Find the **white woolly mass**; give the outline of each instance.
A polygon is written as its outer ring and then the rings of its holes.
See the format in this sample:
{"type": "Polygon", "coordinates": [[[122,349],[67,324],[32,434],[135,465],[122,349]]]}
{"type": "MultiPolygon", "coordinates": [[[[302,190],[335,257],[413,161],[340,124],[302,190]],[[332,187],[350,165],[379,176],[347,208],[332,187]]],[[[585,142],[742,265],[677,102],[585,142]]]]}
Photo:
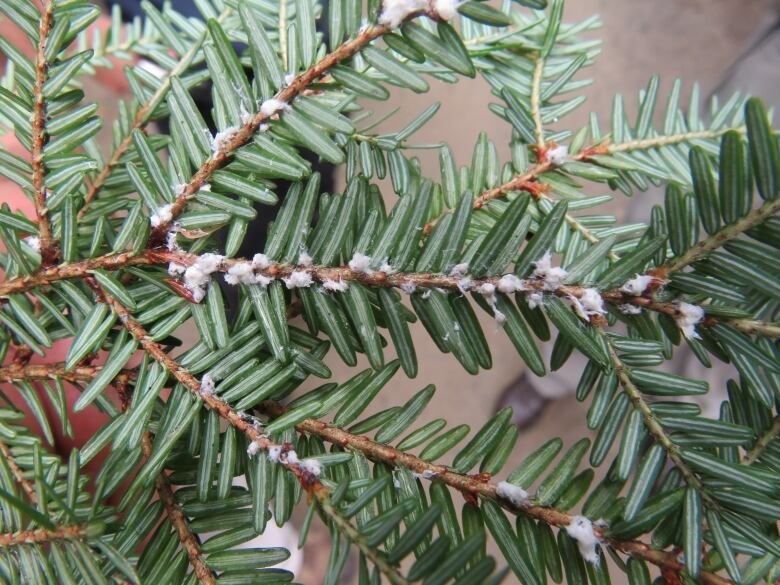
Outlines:
{"type": "Polygon", "coordinates": [[[150,217],[150,222],[152,227],[157,227],[162,224],[170,222],[173,218],[172,213],[172,204],[164,204],[156,209],[150,217]]]}
{"type": "Polygon", "coordinates": [[[551,253],[548,251],[538,260],[534,263],[536,267],[533,274],[536,277],[543,280],[543,286],[545,290],[555,290],[564,284],[562,283],[568,275],[567,271],[560,267],[553,267],[551,261],[551,253]]]}
{"type": "Polygon", "coordinates": [[[174,223],[173,227],[169,230],[166,236],[166,248],[170,251],[179,251],[180,249],[177,240],[178,231],[179,227],[178,223],[174,223]]]}
{"type": "Polygon", "coordinates": [[[582,291],[580,298],[576,299],[575,308],[581,310],[583,314],[582,315],[585,319],[595,315],[604,315],[605,313],[603,299],[598,291],[593,288],[587,288],[582,291]]]}
{"type": "Polygon", "coordinates": [[[174,186],[173,188],[175,196],[179,197],[183,196],[185,191],[187,187],[187,183],[183,183],[174,186]]]}
{"type": "Polygon", "coordinates": [[[215,390],[215,382],[210,374],[204,374],[201,380],[200,390],[201,394],[210,396],[214,394],[215,390]]]}
{"type": "Polygon", "coordinates": [[[266,255],[261,253],[258,253],[253,256],[252,263],[253,268],[257,270],[264,270],[268,268],[271,264],[271,262],[266,255]]]}
{"type": "Polygon", "coordinates": [[[198,258],[192,265],[188,267],[184,273],[184,282],[185,286],[192,294],[193,300],[197,303],[201,302],[205,295],[205,290],[211,278],[211,274],[219,269],[220,265],[224,259],[224,256],[210,253],[206,253],[198,257],[198,258]]]}
{"type": "Polygon", "coordinates": [[[384,0],[383,5],[383,10],[379,18],[379,23],[384,25],[392,29],[396,28],[410,15],[421,10],[425,10],[428,6],[427,0],[384,0]]]}
{"type": "Polygon", "coordinates": [[[530,309],[535,309],[535,308],[543,306],[544,302],[544,298],[542,294],[538,292],[534,292],[527,296],[527,303],[530,309]]]}
{"type": "Polygon", "coordinates": [[[185,272],[187,267],[181,264],[174,262],[170,262],[168,266],[168,273],[173,276],[173,275],[182,274],[185,272]]]}
{"type": "Polygon", "coordinates": [[[255,283],[255,278],[253,266],[250,262],[237,262],[230,267],[224,277],[225,282],[231,285],[246,284],[251,284],[255,283]]]}
{"type": "MultiPolygon", "coordinates": [[[[261,449],[259,443],[252,441],[247,448],[247,454],[251,457],[257,454],[261,449]]],[[[270,459],[270,455],[269,453],[269,457],[270,459]]]]}
{"type": "Polygon", "coordinates": [[[571,523],[566,528],[568,535],[577,541],[579,551],[584,560],[594,565],[598,565],[599,561],[599,557],[597,549],[598,540],[593,530],[593,526],[590,520],[583,516],[579,515],[572,518],[571,523]]]}
{"type": "Polygon", "coordinates": [[[236,126],[230,126],[214,135],[211,145],[214,154],[221,151],[226,145],[236,134],[240,129],[236,126]]]}
{"type": "Polygon", "coordinates": [[[371,273],[370,266],[372,260],[369,256],[356,252],[351,259],[348,264],[349,268],[354,271],[358,272],[371,273]]]}
{"type": "Polygon", "coordinates": [[[650,284],[656,279],[650,275],[641,275],[637,274],[634,278],[627,281],[620,289],[620,291],[633,295],[642,295],[650,284]]]}
{"type": "Polygon", "coordinates": [[[349,288],[349,282],[339,279],[340,280],[325,279],[322,284],[324,289],[334,292],[346,292],[349,288]]]}
{"type": "Polygon", "coordinates": [[[323,467],[321,462],[315,459],[307,458],[300,461],[300,468],[305,472],[318,478],[321,475],[323,467]]]}
{"type": "Polygon", "coordinates": [[[222,255],[211,253],[205,253],[199,256],[194,265],[199,267],[203,272],[210,275],[212,273],[218,270],[221,264],[226,258],[222,255]]]}
{"type": "Polygon", "coordinates": [[[401,283],[400,287],[403,292],[408,295],[412,295],[416,291],[417,285],[414,281],[407,281],[402,283],[401,283]]]}
{"type": "Polygon", "coordinates": [[[443,20],[448,21],[452,20],[457,15],[459,5],[460,7],[461,2],[457,0],[433,0],[433,9],[443,20]]]}
{"type": "Polygon", "coordinates": [[[285,453],[285,463],[289,465],[294,465],[300,463],[300,461],[295,450],[290,450],[285,453]]]}
{"type": "Polygon", "coordinates": [[[461,278],[465,277],[468,273],[469,267],[469,263],[465,262],[464,263],[460,263],[453,266],[449,274],[452,277],[457,278],[461,278]]]}
{"type": "Polygon", "coordinates": [[[258,132],[266,132],[270,129],[270,125],[267,123],[261,123],[258,127],[258,132]]]}
{"type": "Polygon", "coordinates": [[[491,283],[487,282],[477,286],[476,291],[484,296],[489,300],[495,296],[496,287],[491,283]]]}
{"type": "Polygon", "coordinates": [[[279,462],[282,450],[281,446],[276,445],[272,446],[268,450],[268,458],[271,462],[275,463],[279,462]]]}
{"type": "Polygon", "coordinates": [[[497,323],[501,327],[503,327],[507,319],[506,314],[496,308],[495,304],[493,307],[494,317],[497,323]]]}
{"type": "Polygon", "coordinates": [[[617,307],[623,314],[630,315],[637,315],[642,313],[642,308],[638,306],[626,303],[628,304],[622,304],[617,307]]]}
{"type": "Polygon", "coordinates": [[[40,238],[35,236],[29,236],[24,238],[25,244],[32,249],[38,252],[40,251],[40,238]]]}
{"type": "Polygon", "coordinates": [[[511,274],[507,274],[502,276],[498,283],[497,287],[500,292],[507,294],[511,294],[520,291],[525,290],[525,282],[516,276],[511,274]]]}
{"type": "Polygon", "coordinates": [[[500,481],[496,487],[496,495],[501,498],[508,501],[517,507],[522,507],[527,503],[529,495],[523,488],[505,481],[500,481]]]}
{"type": "Polygon", "coordinates": [[[568,146],[564,145],[561,145],[551,149],[547,153],[547,158],[549,162],[556,166],[562,165],[569,161],[569,153],[568,146]]]}
{"type": "Polygon", "coordinates": [[[293,271],[288,278],[282,278],[288,289],[301,288],[305,288],[310,287],[313,283],[311,275],[305,271],[293,271]]]}
{"type": "Polygon", "coordinates": [[[294,80],[295,80],[296,76],[294,73],[289,73],[284,76],[284,82],[285,86],[287,86],[291,85],[294,80]]]}
{"type": "Polygon", "coordinates": [[[299,255],[298,261],[298,265],[306,267],[310,267],[313,263],[313,259],[306,251],[302,251],[299,255]]]}
{"type": "Polygon", "coordinates": [[[435,477],[439,474],[432,470],[426,469],[420,473],[412,472],[412,477],[418,479],[430,479],[435,477]]]}
{"type": "Polygon", "coordinates": [[[472,280],[467,277],[463,277],[458,280],[457,285],[460,292],[464,294],[469,291],[472,287],[472,280]]]}
{"type": "Polygon", "coordinates": [[[679,302],[676,306],[679,311],[675,318],[678,326],[681,330],[684,336],[688,339],[699,339],[700,337],[694,328],[704,317],[704,310],[698,306],[683,302],[679,302]]]}
{"type": "Polygon", "coordinates": [[[380,265],[379,270],[379,271],[384,273],[387,274],[392,274],[396,270],[386,261],[380,265]]]}
{"type": "Polygon", "coordinates": [[[269,117],[287,108],[287,102],[274,98],[270,98],[262,103],[260,107],[260,111],[264,116],[269,117]]]}

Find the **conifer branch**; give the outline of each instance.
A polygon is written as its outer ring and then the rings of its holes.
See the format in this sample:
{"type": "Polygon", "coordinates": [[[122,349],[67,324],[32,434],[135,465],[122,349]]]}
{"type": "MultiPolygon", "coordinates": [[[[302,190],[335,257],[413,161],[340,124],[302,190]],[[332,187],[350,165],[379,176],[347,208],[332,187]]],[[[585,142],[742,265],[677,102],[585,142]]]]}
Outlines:
{"type": "MultiPolygon", "coordinates": [[[[172,262],[184,265],[191,265],[198,257],[192,254],[164,249],[152,249],[136,254],[129,252],[102,256],[75,263],[47,268],[35,274],[0,282],[0,297],[51,284],[60,280],[87,277],[91,271],[99,268],[115,270],[128,266],[163,264],[172,262]]],[[[274,264],[267,269],[257,272],[271,278],[287,278],[294,272],[303,270],[309,274],[314,282],[337,281],[354,281],[372,287],[392,287],[401,289],[408,284],[423,287],[438,288],[463,292],[463,278],[433,273],[398,272],[389,274],[381,271],[361,272],[343,266],[333,267],[315,266],[309,267],[281,264],[274,264]]],[[[619,289],[601,292],[603,300],[615,306],[628,304],[666,314],[673,317],[679,315],[680,309],[675,303],[655,301],[648,296],[626,294],[619,289]]],[[[706,315],[703,325],[710,325],[723,321],[746,333],[757,333],[770,338],[780,337],[780,325],[757,320],[727,318],[716,315],[706,315]]],[[[530,279],[525,281],[526,289],[520,292],[544,292],[564,298],[580,298],[588,287],[565,285],[549,291],[543,282],[530,279]]],[[[487,283],[497,286],[501,276],[470,280],[471,288],[476,289],[479,285],[487,283]]],[[[248,262],[243,259],[225,259],[217,270],[226,272],[235,264],[248,262]]]]}
{"type": "Polygon", "coordinates": [[[635,150],[647,150],[687,142],[691,142],[697,140],[704,140],[717,138],[725,134],[730,131],[735,131],[743,133],[746,131],[744,125],[739,127],[729,127],[716,130],[695,131],[686,133],[659,136],[647,139],[635,140],[622,143],[608,145],[607,149],[609,153],[622,152],[627,152],[635,150]]]}
{"type": "MultiPolygon", "coordinates": [[[[213,173],[226,164],[233,152],[248,142],[254,136],[261,124],[266,123],[272,116],[261,111],[254,114],[252,118],[242,126],[226,141],[225,145],[203,164],[177,196],[170,209],[171,219],[160,223],[153,232],[152,241],[163,241],[172,221],[183,211],[189,199],[194,196],[203,184],[208,182],[213,173]]],[[[304,72],[293,79],[291,83],[276,94],[273,98],[287,105],[291,102],[332,67],[350,58],[374,40],[391,31],[391,29],[383,25],[371,25],[362,30],[358,36],[342,44],[334,51],[328,54],[304,72]]],[[[422,13],[413,13],[410,18],[418,16],[422,13]]]]}
{"type": "Polygon", "coordinates": [[[4,533],[0,534],[0,548],[5,548],[27,544],[39,544],[59,540],[74,540],[83,538],[90,535],[91,529],[91,525],[66,525],[57,527],[53,529],[38,529],[15,532],[16,533],[4,533]]]}
{"type": "MultiPolygon", "coordinates": [[[[176,500],[167,477],[164,472],[160,472],[155,479],[155,487],[168,517],[176,530],[180,541],[188,556],[189,561],[199,582],[205,585],[217,585],[217,579],[212,571],[203,560],[200,546],[195,536],[190,529],[188,520],[184,515],[176,500]]],[[[142,441],[142,449],[144,456],[148,459],[152,453],[152,439],[148,431],[143,434],[142,441]]]]}
{"type": "Polygon", "coordinates": [[[43,158],[43,151],[47,140],[46,131],[46,99],[44,93],[44,86],[48,77],[48,65],[46,57],[46,49],[49,35],[53,26],[53,16],[54,4],[53,0],[48,0],[43,7],[38,31],[39,37],[37,48],[35,68],[35,79],[33,91],[32,135],[32,145],[31,154],[33,195],[40,245],[40,251],[43,265],[47,266],[55,261],[57,255],[54,245],[46,200],[47,194],[45,183],[46,170],[43,158]]]}
{"type": "Polygon", "coordinates": [[[750,465],[758,460],[774,439],[780,436],[780,417],[776,416],[774,419],[772,424],[768,430],[758,438],[754,446],[744,457],[743,462],[746,465],[750,465]]]}
{"type": "Polygon", "coordinates": [[[642,415],[647,430],[659,444],[663,447],[672,463],[678,468],[687,484],[698,491],[702,495],[702,500],[710,504],[714,503],[705,490],[700,479],[688,465],[679,455],[679,448],[671,439],[635,384],[628,374],[627,367],[620,358],[612,342],[607,335],[603,335],[612,363],[620,384],[633,405],[642,415]]]}
{"type": "MultiPolygon", "coordinates": [[[[421,478],[441,482],[464,494],[491,499],[513,514],[524,514],[555,527],[566,528],[575,516],[554,508],[529,504],[519,506],[498,496],[496,485],[481,477],[457,473],[444,466],[423,460],[409,453],[359,435],[354,434],[317,419],[306,419],[295,426],[299,432],[317,436],[330,443],[358,451],[373,461],[382,462],[391,466],[403,466],[421,478]]],[[[679,574],[684,568],[675,553],[658,550],[638,540],[623,540],[610,538],[604,529],[593,527],[597,535],[615,549],[630,555],[636,556],[665,569],[670,569],[679,574]]],[[[260,405],[261,411],[275,418],[285,413],[287,409],[277,402],[269,400],[260,405]]],[[[731,582],[713,573],[702,571],[701,579],[710,585],[724,585],[731,582]]]]}
{"type": "Polygon", "coordinates": [[[659,270],[669,273],[676,272],[723,246],[727,242],[738,237],[747,231],[757,226],[770,217],[780,212],[780,198],[768,200],[761,206],[734,222],[726,225],[710,236],[700,241],[685,252],[661,266],[659,270]]]}
{"type": "Polygon", "coordinates": [[[401,575],[397,568],[389,563],[383,554],[375,547],[370,546],[359,532],[339,511],[332,503],[325,490],[319,490],[315,495],[322,511],[347,537],[351,541],[356,545],[366,558],[372,561],[382,574],[394,585],[408,585],[409,581],[401,575]]]}
{"type": "MultiPolygon", "coordinates": [[[[88,208],[126,152],[132,145],[132,135],[134,130],[143,129],[156,109],[165,97],[171,85],[171,79],[180,75],[187,70],[205,41],[208,37],[208,29],[204,29],[200,36],[185,54],[181,56],[175,67],[168,72],[159,86],[149,100],[139,107],[132,124],[128,129],[123,139],[113,152],[109,160],[92,182],[85,196],[83,204],[78,214],[79,218],[83,217],[88,208]]],[[[231,7],[227,7],[216,19],[221,24],[233,11],[231,7]]]]}
{"type": "Polygon", "coordinates": [[[36,505],[38,501],[37,495],[34,486],[24,476],[24,472],[16,461],[10,447],[0,438],[0,453],[9,467],[16,481],[26,494],[29,501],[34,505],[36,505]]]}
{"type": "MultiPolygon", "coordinates": [[[[103,366],[78,366],[70,370],[66,370],[64,362],[53,362],[55,363],[21,365],[15,364],[0,367],[0,382],[11,383],[29,380],[37,380],[60,379],[73,383],[80,382],[90,382],[100,371],[103,366]]],[[[122,369],[116,378],[134,379],[136,375],[132,369],[122,369]]]]}

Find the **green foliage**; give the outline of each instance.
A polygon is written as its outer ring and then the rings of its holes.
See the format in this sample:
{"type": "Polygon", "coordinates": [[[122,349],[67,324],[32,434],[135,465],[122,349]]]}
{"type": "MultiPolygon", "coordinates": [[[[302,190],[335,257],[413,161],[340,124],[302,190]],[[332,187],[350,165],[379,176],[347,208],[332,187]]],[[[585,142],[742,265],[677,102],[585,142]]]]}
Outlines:
{"type": "Polygon", "coordinates": [[[100,11],[85,0],[50,0],[42,10],[26,0],[4,0],[0,11],[28,37],[34,58],[0,38],[9,65],[0,85],[0,122],[32,155],[25,158],[0,150],[0,173],[36,205],[37,218],[26,217],[4,203],[0,209],[0,348],[3,407],[0,416],[0,581],[11,583],[284,583],[295,576],[274,566],[290,555],[284,548],[241,548],[274,523],[288,523],[296,507],[308,507],[299,542],[304,545],[315,515],[324,522],[333,543],[324,583],[338,583],[352,549],[358,551],[359,583],[500,583],[510,571],[522,582],[609,583],[610,571],[626,572],[629,582],[647,584],[660,566],[667,580],[752,583],[780,577],[780,417],[780,323],[780,190],[779,142],[761,102],[736,95],[701,113],[696,85],[688,105],[680,104],[681,81],[662,97],[656,77],[640,92],[637,117],[629,119],[623,96],[616,96],[608,124],[592,116],[587,128],[565,130],[565,116],[584,103],[582,71],[597,58],[599,43],[582,38],[599,20],[567,24],[562,1],[437,2],[409,8],[408,2],[197,0],[202,21],[144,2],[145,17],[124,26],[116,9],[105,34],[87,32],[100,11]],[[393,377],[427,375],[416,356],[411,327],[424,331],[470,375],[493,366],[479,311],[500,325],[531,372],[540,377],[577,356],[585,363],[575,396],[590,403],[585,422],[594,435],[567,445],[554,436],[513,469],[506,468],[519,434],[506,408],[475,429],[439,419],[417,423],[437,389],[425,385],[407,401],[376,413],[373,401],[393,377]],[[496,98],[487,108],[512,126],[511,161],[502,161],[487,134],[478,137],[470,164],[460,167],[448,145],[413,143],[413,136],[438,113],[435,103],[397,131],[365,109],[365,99],[387,100],[390,86],[424,94],[432,84],[481,75],[496,98]],[[103,120],[79,87],[82,76],[113,65],[109,57],[146,62],[124,69],[131,93],[115,120],[103,120]],[[613,195],[588,195],[595,184],[600,192],[631,194],[660,186],[666,195],[644,224],[620,224],[600,209],[613,195]],[[702,379],[671,373],[668,360],[687,348],[704,367],[726,361],[735,374],[717,390],[702,379]],[[106,423],[64,461],[48,449],[56,435],[73,436],[74,414],[81,411],[106,423]],[[370,366],[346,381],[327,381],[309,392],[298,390],[311,376],[330,380],[329,352],[354,368],[362,354],[370,366]],[[251,259],[236,258],[260,215],[275,214],[262,246],[251,259]],[[314,158],[344,167],[344,192],[323,193],[314,158]],[[721,389],[726,397],[716,419],[704,415],[694,398],[721,389]],[[425,177],[415,150],[438,149],[441,176],[425,177]],[[95,138],[102,125],[112,125],[112,151],[103,154],[95,138]],[[65,361],[28,362],[32,353],[45,358],[64,340],[65,361]],[[199,109],[194,90],[211,90],[211,107],[199,109]],[[554,335],[551,363],[546,364],[538,345],[554,335]],[[182,328],[191,321],[198,339],[183,347],[182,328]],[[167,134],[152,133],[154,121],[166,122],[167,134]],[[467,496],[462,512],[456,509],[458,491],[467,496]],[[23,404],[35,423],[26,427],[23,404]]]}

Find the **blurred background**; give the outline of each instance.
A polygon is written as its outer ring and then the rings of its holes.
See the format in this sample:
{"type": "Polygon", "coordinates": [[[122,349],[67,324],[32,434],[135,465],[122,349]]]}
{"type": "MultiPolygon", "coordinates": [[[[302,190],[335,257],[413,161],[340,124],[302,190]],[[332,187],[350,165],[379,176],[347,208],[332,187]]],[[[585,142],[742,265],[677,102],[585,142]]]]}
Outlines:
{"type": "MultiPolygon", "coordinates": [[[[780,8],[778,0],[569,0],[563,13],[566,21],[578,21],[596,13],[601,16],[603,27],[587,36],[602,39],[602,54],[586,72],[595,82],[585,90],[587,103],[564,121],[568,129],[586,125],[588,114],[595,111],[601,119],[608,119],[614,94],[624,93],[630,118],[637,112],[637,93],[655,73],[661,76],[660,96],[664,96],[677,76],[683,80],[685,102],[693,81],[699,81],[703,100],[715,93],[726,98],[736,90],[761,97],[770,108],[780,105],[780,8]]],[[[420,365],[418,379],[410,380],[398,374],[376,398],[371,411],[399,405],[429,382],[435,384],[438,390],[419,425],[433,418],[445,418],[452,425],[465,423],[478,428],[506,401],[522,410],[533,397],[510,390],[523,373],[522,361],[493,320],[483,320],[493,354],[494,368],[471,378],[449,355],[441,354],[418,325],[415,341],[420,365]]],[[[497,144],[504,161],[509,158],[510,127],[487,109],[492,96],[486,81],[462,79],[454,86],[431,80],[431,92],[421,95],[397,90],[389,101],[364,104],[379,116],[400,105],[403,111],[384,126],[398,129],[435,101],[443,102],[439,113],[414,137],[417,143],[447,142],[452,148],[459,164],[469,164],[478,133],[485,132],[497,144]]],[[[562,436],[566,447],[589,433],[584,422],[588,404],[580,404],[570,394],[553,401],[534,405],[531,421],[524,429],[506,469],[510,470],[526,455],[552,436],[562,436]]],[[[320,526],[311,533],[303,558],[297,556],[298,582],[320,583],[329,552],[329,534],[320,526]]],[[[88,80],[87,93],[99,103],[103,116],[112,119],[119,94],[124,97],[121,68],[88,80]]],[[[633,203],[618,194],[610,210],[621,220],[648,217],[636,211],[657,200],[657,192],[635,195],[643,200],[633,203]]],[[[29,213],[31,208],[20,194],[0,179],[0,200],[29,213]]],[[[334,354],[329,361],[336,381],[344,381],[357,371],[344,366],[334,354]]],[[[439,176],[436,150],[418,152],[430,176],[439,176]]],[[[0,17],[0,35],[18,39],[18,32],[0,17]]],[[[355,559],[344,572],[344,584],[355,578],[355,559]]],[[[5,148],[18,149],[10,136],[0,137],[5,148]]],[[[106,146],[110,145],[109,123],[101,136],[106,146]]],[[[336,192],[343,188],[343,178],[336,174],[336,192]]],[[[288,533],[289,545],[293,549],[298,537],[288,533]]],[[[578,378],[575,374],[569,381],[572,392],[578,378]]],[[[621,582],[614,570],[615,582],[621,582]]]]}

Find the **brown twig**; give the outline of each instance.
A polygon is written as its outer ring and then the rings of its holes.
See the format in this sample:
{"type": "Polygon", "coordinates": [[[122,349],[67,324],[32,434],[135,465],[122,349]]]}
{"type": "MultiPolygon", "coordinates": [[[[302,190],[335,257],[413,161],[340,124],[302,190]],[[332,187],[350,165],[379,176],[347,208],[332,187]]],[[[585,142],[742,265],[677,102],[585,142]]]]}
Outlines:
{"type": "MultiPolygon", "coordinates": [[[[70,370],[66,370],[64,362],[55,362],[55,363],[23,365],[12,364],[7,366],[0,367],[0,382],[10,383],[28,380],[37,380],[60,379],[72,382],[87,382],[96,376],[102,368],[101,366],[78,366],[70,370]]],[[[131,380],[135,378],[135,372],[130,369],[124,369],[117,375],[117,379],[131,380]]]]}
{"type": "MultiPolygon", "coordinates": [[[[141,129],[148,123],[152,114],[164,98],[170,87],[172,78],[182,74],[189,67],[208,35],[208,30],[204,30],[199,38],[185,54],[181,56],[175,67],[168,72],[167,76],[147,102],[142,105],[136,113],[135,117],[124,138],[113,152],[109,160],[92,182],[88,189],[82,206],[78,214],[79,219],[84,216],[89,206],[126,152],[132,144],[132,134],[134,130],[141,129]]],[[[226,8],[216,19],[221,23],[232,13],[232,8],[226,8]]]]}
{"type": "MultiPolygon", "coordinates": [[[[50,267],[33,275],[0,282],[0,297],[28,290],[35,287],[48,285],[60,280],[87,277],[91,271],[99,268],[114,270],[129,266],[161,264],[172,262],[184,265],[191,265],[198,258],[192,254],[161,249],[145,250],[139,254],[126,253],[107,255],[67,265],[50,267]]],[[[273,278],[285,278],[297,270],[305,270],[315,282],[321,283],[327,280],[341,280],[358,282],[367,286],[401,288],[410,284],[418,286],[460,291],[464,283],[461,278],[435,273],[400,272],[388,274],[380,271],[367,273],[352,270],[347,267],[302,267],[291,265],[275,264],[260,273],[273,278]]],[[[656,301],[648,296],[635,296],[614,289],[600,293],[605,301],[616,306],[628,304],[663,313],[673,317],[679,315],[679,308],[673,303],[656,301]]],[[[772,338],[780,337],[780,325],[757,320],[733,319],[708,314],[702,324],[706,326],[723,321],[746,333],[756,333],[772,338]]],[[[586,287],[568,285],[546,292],[564,298],[580,298],[586,287]]],[[[471,280],[472,288],[485,283],[497,285],[501,277],[491,277],[471,280]]],[[[528,279],[526,292],[539,292],[545,287],[541,281],[528,279]]],[[[247,261],[243,259],[226,259],[221,264],[219,271],[227,271],[234,264],[247,261]]]]}
{"type": "Polygon", "coordinates": [[[678,271],[720,247],[727,242],[738,237],[746,231],[758,225],[770,217],[780,212],[780,198],[767,201],[760,207],[734,222],[726,225],[705,239],[700,241],[685,252],[661,266],[658,270],[664,270],[669,273],[678,271]]]}
{"type": "MultiPolygon", "coordinates": [[[[359,451],[371,460],[384,462],[392,466],[402,466],[419,475],[441,482],[463,493],[494,500],[507,510],[515,514],[522,513],[553,526],[564,527],[571,523],[573,516],[554,508],[533,505],[517,506],[497,495],[495,485],[482,479],[452,471],[445,466],[430,463],[391,446],[375,442],[364,436],[360,436],[330,425],[320,420],[308,419],[296,425],[298,431],[315,435],[333,444],[359,451]]],[[[679,573],[684,568],[674,553],[654,549],[641,541],[611,539],[604,536],[604,531],[596,527],[594,531],[612,547],[625,553],[639,557],[660,567],[670,569],[679,573]]],[[[727,585],[732,582],[713,573],[702,571],[700,576],[703,582],[709,585],[727,585]]],[[[262,410],[273,417],[278,417],[286,411],[285,407],[273,401],[266,401],[261,406],[262,410]]]]}
{"type": "Polygon", "coordinates": [[[36,492],[34,487],[24,476],[24,471],[20,468],[13,455],[9,446],[0,438],[0,452],[8,465],[16,481],[26,494],[30,502],[35,506],[38,501],[36,492]]]}
{"type": "MultiPolygon", "coordinates": [[[[540,198],[543,194],[545,187],[538,182],[539,176],[557,168],[544,157],[544,149],[539,149],[540,155],[539,161],[527,171],[514,177],[506,183],[485,191],[473,200],[473,209],[480,209],[491,200],[503,197],[510,193],[518,191],[527,191],[536,199],[540,198]]],[[[596,154],[607,154],[607,145],[597,145],[583,150],[579,153],[571,156],[571,161],[583,161],[596,154]]],[[[424,226],[423,233],[427,235],[446,212],[429,222],[424,226]]]]}
{"type": "Polygon", "coordinates": [[[46,131],[46,110],[44,88],[48,75],[48,64],[45,56],[48,37],[53,25],[53,14],[54,2],[50,0],[44,6],[39,25],[39,38],[37,49],[35,72],[35,79],[33,91],[32,142],[31,154],[33,195],[37,222],[42,262],[43,267],[52,264],[56,259],[57,254],[54,247],[46,200],[45,173],[45,164],[43,160],[43,151],[47,140],[46,131]]]}
{"type": "Polygon", "coordinates": [[[4,548],[26,544],[35,544],[49,542],[55,540],[70,540],[82,538],[88,534],[89,529],[89,525],[68,525],[55,528],[51,530],[47,529],[39,529],[0,534],[0,548],[4,548]]]}
{"type": "MultiPolygon", "coordinates": [[[[172,219],[159,225],[154,229],[152,241],[163,241],[172,221],[182,212],[188,200],[195,195],[202,185],[208,182],[213,172],[224,166],[234,151],[251,140],[261,124],[266,123],[270,117],[259,111],[246,123],[238,129],[222,148],[206,161],[183,188],[170,209],[172,219]]],[[[350,58],[372,41],[389,32],[389,28],[383,25],[374,25],[365,28],[358,36],[344,43],[297,77],[286,87],[276,94],[274,98],[288,104],[299,95],[333,66],[350,58]]],[[[421,12],[410,15],[410,19],[419,16],[421,12]]]]}
{"type": "MultiPolygon", "coordinates": [[[[180,541],[187,554],[199,582],[205,585],[217,585],[217,580],[214,574],[204,561],[198,541],[190,529],[188,520],[184,515],[176,500],[167,477],[164,472],[160,472],[155,479],[155,486],[166,513],[177,532],[180,541]]],[[[142,451],[147,459],[152,455],[152,442],[150,432],[145,432],[142,438],[142,451]]]]}
{"type": "Polygon", "coordinates": [[[770,428],[758,438],[754,446],[744,457],[743,462],[746,465],[750,465],[759,459],[770,443],[780,435],[780,416],[776,416],[770,428]]]}
{"type": "MultiPolygon", "coordinates": [[[[195,394],[208,408],[214,411],[229,424],[247,437],[258,451],[267,451],[274,447],[280,447],[283,454],[289,451],[289,445],[277,445],[257,428],[253,421],[235,411],[229,404],[210,393],[202,392],[200,381],[165,352],[162,346],[153,340],[139,323],[134,320],[127,309],[104,291],[104,299],[116,313],[123,324],[149,354],[172,374],[178,382],[195,394]]],[[[355,543],[367,557],[371,559],[390,582],[399,585],[405,585],[406,581],[399,572],[361,538],[357,530],[330,502],[328,490],[320,482],[318,477],[301,464],[282,459],[284,467],[293,474],[307,493],[319,502],[322,510],[330,519],[355,538],[355,543]]]]}

